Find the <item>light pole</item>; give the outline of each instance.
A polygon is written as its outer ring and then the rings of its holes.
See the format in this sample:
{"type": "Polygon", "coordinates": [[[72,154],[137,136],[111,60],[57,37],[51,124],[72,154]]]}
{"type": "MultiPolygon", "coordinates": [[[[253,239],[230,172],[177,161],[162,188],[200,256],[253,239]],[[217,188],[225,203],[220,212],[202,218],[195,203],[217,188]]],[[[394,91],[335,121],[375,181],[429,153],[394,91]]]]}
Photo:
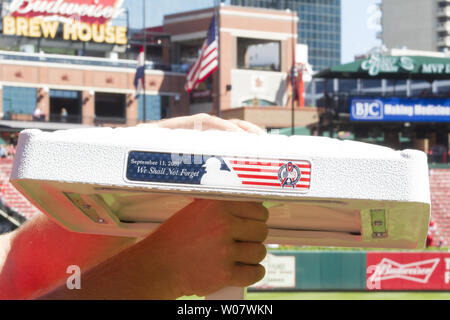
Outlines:
{"type": "Polygon", "coordinates": [[[216,30],[218,45],[218,52],[219,66],[216,74],[217,78],[217,115],[220,119],[222,117],[221,104],[221,82],[220,78],[221,72],[220,73],[221,67],[221,60],[220,62],[221,57],[220,50],[221,50],[220,37],[220,11],[221,1],[219,0],[215,0],[216,14],[215,12],[216,18],[216,30]]]}
{"type": "Polygon", "coordinates": [[[293,10],[291,15],[292,39],[292,72],[291,76],[292,88],[292,94],[291,101],[292,105],[291,118],[291,133],[293,137],[295,134],[295,102],[296,84],[296,80],[298,75],[298,71],[296,67],[296,46],[297,42],[293,36],[296,32],[296,25],[295,20],[296,14],[293,10]]]}
{"type": "Polygon", "coordinates": [[[291,76],[292,88],[291,105],[292,103],[291,124],[291,135],[294,136],[295,134],[295,104],[296,98],[295,100],[296,90],[296,80],[298,76],[298,71],[296,67],[295,62],[292,67],[292,74],[291,76]]]}
{"type": "Polygon", "coordinates": [[[143,39],[144,53],[144,65],[143,84],[143,121],[145,124],[146,120],[146,57],[147,49],[146,28],[146,0],[142,0],[143,2],[143,33],[144,41],[143,39]]]}

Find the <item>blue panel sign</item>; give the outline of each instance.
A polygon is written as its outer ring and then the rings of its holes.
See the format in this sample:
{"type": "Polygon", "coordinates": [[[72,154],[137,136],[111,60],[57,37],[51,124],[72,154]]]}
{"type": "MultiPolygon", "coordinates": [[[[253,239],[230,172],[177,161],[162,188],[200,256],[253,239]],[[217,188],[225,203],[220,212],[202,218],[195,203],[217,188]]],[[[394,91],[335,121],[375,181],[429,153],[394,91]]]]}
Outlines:
{"type": "MultiPolygon", "coordinates": [[[[129,153],[126,176],[128,180],[132,181],[151,182],[166,183],[185,184],[200,185],[202,177],[206,174],[206,163],[209,157],[196,155],[181,155],[165,153],[135,152],[129,153]]],[[[216,158],[218,164],[219,170],[230,171],[224,162],[222,158],[216,158]]]]}
{"type": "Polygon", "coordinates": [[[450,99],[446,99],[394,98],[379,98],[375,99],[369,98],[352,98],[350,101],[350,117],[352,121],[373,121],[396,122],[450,122],[450,99]]]}

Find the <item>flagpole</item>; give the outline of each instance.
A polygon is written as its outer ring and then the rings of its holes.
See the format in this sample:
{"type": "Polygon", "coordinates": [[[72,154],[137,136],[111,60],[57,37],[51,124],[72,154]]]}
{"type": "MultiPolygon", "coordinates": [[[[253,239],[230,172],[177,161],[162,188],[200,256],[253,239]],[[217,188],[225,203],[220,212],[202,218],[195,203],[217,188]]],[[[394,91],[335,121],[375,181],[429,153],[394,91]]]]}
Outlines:
{"type": "Polygon", "coordinates": [[[295,27],[294,14],[295,10],[291,12],[291,16],[292,22],[291,20],[292,31],[291,29],[292,35],[292,64],[291,75],[292,91],[291,104],[292,102],[291,119],[291,135],[294,136],[295,134],[295,106],[296,84],[296,79],[297,75],[296,68],[296,46],[297,42],[295,38],[293,36],[295,33],[295,27]]]}
{"type": "Polygon", "coordinates": [[[144,49],[144,65],[143,86],[143,122],[145,123],[147,119],[146,118],[146,74],[145,76],[146,68],[146,57],[147,49],[146,28],[146,6],[145,4],[146,0],[142,0],[143,2],[143,33],[144,39],[143,43],[144,49]]]}
{"type": "Polygon", "coordinates": [[[219,66],[217,70],[217,115],[220,119],[222,117],[221,106],[221,82],[220,78],[221,74],[220,69],[221,71],[221,56],[220,29],[220,7],[221,1],[219,0],[217,1],[216,12],[216,32],[218,33],[217,37],[218,41],[218,58],[219,66]]]}

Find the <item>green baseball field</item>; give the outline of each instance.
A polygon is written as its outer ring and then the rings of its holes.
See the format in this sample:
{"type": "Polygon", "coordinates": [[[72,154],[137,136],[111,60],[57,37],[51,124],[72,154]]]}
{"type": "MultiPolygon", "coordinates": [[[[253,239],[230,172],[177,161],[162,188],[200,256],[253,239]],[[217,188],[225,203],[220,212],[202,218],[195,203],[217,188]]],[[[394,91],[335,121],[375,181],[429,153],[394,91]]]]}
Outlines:
{"type": "Polygon", "coordinates": [[[248,293],[246,299],[249,300],[450,300],[450,292],[296,292],[292,293],[248,293]]]}
{"type": "MultiPolygon", "coordinates": [[[[249,292],[246,296],[246,300],[450,300],[450,292],[249,292]]],[[[190,297],[184,297],[179,300],[199,300],[204,298],[192,296],[190,297]]]]}

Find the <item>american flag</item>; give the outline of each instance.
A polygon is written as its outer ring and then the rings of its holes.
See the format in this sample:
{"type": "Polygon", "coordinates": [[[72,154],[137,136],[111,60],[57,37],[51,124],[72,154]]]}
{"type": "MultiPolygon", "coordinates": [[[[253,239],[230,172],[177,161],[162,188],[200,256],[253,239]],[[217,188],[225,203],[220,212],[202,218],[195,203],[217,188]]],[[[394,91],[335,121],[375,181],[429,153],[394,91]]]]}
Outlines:
{"type": "Polygon", "coordinates": [[[136,89],[135,97],[138,97],[143,90],[144,90],[145,80],[145,64],[144,47],[142,47],[138,56],[137,63],[137,67],[134,81],[134,85],[136,89]]]}
{"type": "Polygon", "coordinates": [[[187,75],[186,80],[185,89],[187,92],[191,92],[202,82],[209,77],[212,73],[218,69],[218,35],[216,23],[216,17],[214,16],[211,22],[207,35],[207,37],[203,44],[200,55],[194,65],[190,69],[187,75]]]}
{"type": "Polygon", "coordinates": [[[279,190],[284,189],[291,189],[301,191],[307,191],[310,189],[311,177],[311,163],[307,161],[259,160],[232,158],[224,158],[224,160],[232,171],[236,173],[242,185],[253,188],[256,187],[267,189],[275,189],[279,190]]]}

